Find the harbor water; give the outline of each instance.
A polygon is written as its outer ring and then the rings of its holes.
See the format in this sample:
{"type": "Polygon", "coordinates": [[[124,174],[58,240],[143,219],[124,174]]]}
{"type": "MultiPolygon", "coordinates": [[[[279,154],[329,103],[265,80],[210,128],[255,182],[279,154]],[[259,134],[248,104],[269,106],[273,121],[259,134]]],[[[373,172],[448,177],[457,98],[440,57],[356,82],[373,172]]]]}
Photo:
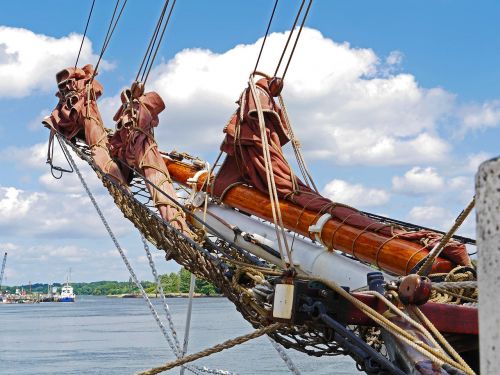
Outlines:
{"type": "MultiPolygon", "coordinates": [[[[79,296],[77,303],[53,303],[0,305],[0,375],[67,374],[99,374],[114,375],[132,374],[173,360],[174,356],[145,304],[142,299],[127,299],[85,296],[79,296]]],[[[193,315],[188,353],[192,353],[234,337],[251,332],[252,328],[237,312],[232,304],[223,298],[200,298],[194,300],[193,315]]],[[[199,366],[222,369],[238,374],[286,374],[291,373],[265,336],[242,345],[193,362],[199,366]]],[[[317,358],[293,351],[287,350],[302,374],[324,375],[329,374],[358,374],[354,363],[349,357],[329,357],[317,358]]],[[[182,346],[187,299],[174,298],[168,300],[182,346]]],[[[162,317],[159,300],[153,300],[162,317]]],[[[173,369],[166,374],[179,374],[179,369],[173,369]]]]}

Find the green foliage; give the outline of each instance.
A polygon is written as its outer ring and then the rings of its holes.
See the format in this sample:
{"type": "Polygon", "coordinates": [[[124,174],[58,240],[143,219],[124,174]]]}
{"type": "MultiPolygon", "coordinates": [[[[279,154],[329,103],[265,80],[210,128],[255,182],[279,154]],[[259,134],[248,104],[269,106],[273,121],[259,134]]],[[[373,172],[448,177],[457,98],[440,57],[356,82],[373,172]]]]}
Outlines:
{"type": "MultiPolygon", "coordinates": [[[[110,295],[133,294],[138,294],[139,290],[131,280],[127,282],[109,281],[101,281],[86,283],[71,283],[74,289],[75,294],[80,295],[110,295]]],[[[165,293],[168,294],[185,293],[189,293],[190,277],[190,272],[183,268],[177,273],[173,272],[169,274],[160,275],[160,280],[165,293]]],[[[197,278],[195,286],[195,293],[206,295],[216,295],[217,292],[214,286],[205,280],[197,278]]],[[[48,293],[48,284],[37,283],[30,286],[33,293],[48,293]]],[[[148,281],[142,281],[141,284],[147,293],[156,294],[157,292],[155,283],[148,281]]],[[[6,290],[10,293],[14,293],[16,289],[24,288],[29,294],[30,288],[29,284],[19,286],[2,286],[2,290],[6,290]]],[[[52,285],[60,290],[63,284],[55,283],[52,285]]]]}

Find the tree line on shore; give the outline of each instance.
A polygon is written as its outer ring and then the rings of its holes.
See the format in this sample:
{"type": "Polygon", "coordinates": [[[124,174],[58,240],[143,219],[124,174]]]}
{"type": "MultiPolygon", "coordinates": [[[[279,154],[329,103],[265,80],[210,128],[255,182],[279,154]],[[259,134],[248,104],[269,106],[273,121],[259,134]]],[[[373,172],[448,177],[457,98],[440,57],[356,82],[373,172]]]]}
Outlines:
{"type": "MultiPolygon", "coordinates": [[[[110,295],[133,294],[139,293],[139,288],[130,279],[128,282],[112,281],[100,281],[84,283],[70,283],[76,295],[110,295]]],[[[167,294],[188,293],[190,282],[190,272],[183,268],[178,272],[172,272],[169,274],[160,275],[160,279],[164,292],[167,294]]],[[[23,289],[28,293],[44,293],[48,293],[49,284],[37,283],[30,285],[2,286],[2,290],[13,293],[18,289],[23,289]]],[[[195,293],[209,296],[218,294],[217,290],[212,284],[205,280],[197,278],[195,286],[195,293]]],[[[156,283],[149,281],[141,281],[141,284],[148,294],[157,294],[156,283]]],[[[53,283],[52,286],[60,289],[63,284],[59,283],[53,283]]]]}

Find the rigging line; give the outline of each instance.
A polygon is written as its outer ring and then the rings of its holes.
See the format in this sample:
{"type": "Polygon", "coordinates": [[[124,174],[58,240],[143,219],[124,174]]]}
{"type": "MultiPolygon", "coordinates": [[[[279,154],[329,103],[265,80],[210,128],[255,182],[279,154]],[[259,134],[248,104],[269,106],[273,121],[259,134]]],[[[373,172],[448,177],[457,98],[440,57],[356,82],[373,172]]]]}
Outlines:
{"type": "Polygon", "coordinates": [[[435,260],[440,254],[448,243],[454,234],[465,220],[470,213],[473,209],[475,204],[475,197],[473,197],[471,201],[465,209],[459,214],[450,230],[447,232],[429,253],[426,257],[425,260],[416,273],[419,275],[427,276],[435,260]]]}
{"type": "Polygon", "coordinates": [[[291,61],[300,36],[311,6],[313,1],[314,0],[310,0],[302,21],[300,28],[293,47],[291,52],[286,66],[284,72],[282,76],[282,79],[284,79],[291,61]]]}
{"type": "Polygon", "coordinates": [[[266,41],[272,22],[279,0],[276,0],[273,8],[271,16],[269,20],[265,34],[259,53],[254,70],[254,74],[256,71],[262,54],[266,41]]]}
{"type": "MultiPolygon", "coordinates": [[[[117,239],[91,191],[86,182],[82,174],[64,142],[61,142],[61,146],[69,161],[76,173],[99,216],[104,226],[120,255],[133,281],[136,285],[147,304],[153,316],[174,354],[178,358],[180,358],[180,350],[177,349],[166,329],[151,301],[147,295],[142,285],[138,279],[129,261],[117,239]]],[[[189,366],[185,366],[193,373],[198,374],[204,370],[189,366]]],[[[56,135],[58,139],[59,141],[59,135],[56,135]]]]}
{"type": "Polygon", "coordinates": [[[152,49],[156,41],[165,13],[169,3],[169,0],[166,0],[163,7],[162,11],[158,20],[154,31],[152,37],[151,37],[146,51],[140,66],[135,80],[138,81],[139,77],[140,74],[143,68],[144,64],[148,65],[149,61],[149,59],[151,56],[152,49]],[[147,61],[146,63],[146,59],[147,57],[147,61]]]}
{"type": "MultiPolygon", "coordinates": [[[[169,306],[167,302],[161,282],[148,244],[145,238],[141,232],[140,235],[143,245],[145,251],[148,258],[149,263],[156,285],[156,287],[159,293],[162,304],[168,323],[170,329],[170,333],[174,339],[174,343],[176,347],[179,351],[181,350],[177,332],[176,332],[173,320],[169,306]]],[[[210,369],[206,367],[193,366],[184,366],[180,369],[183,373],[186,367],[191,371],[190,367],[191,367],[203,373],[209,373],[222,375],[226,375],[229,373],[227,371],[215,369],[210,369]]],[[[184,349],[183,353],[185,354],[186,350],[184,349]]]]}
{"type": "Polygon", "coordinates": [[[103,43],[101,47],[101,51],[100,53],[102,56],[104,48],[104,47],[108,38],[109,34],[111,30],[112,26],[120,1],[121,0],[116,0],[115,6],[113,11],[112,16],[110,20],[106,34],[103,40],[103,43]]]}
{"type": "Polygon", "coordinates": [[[302,0],[301,5],[295,19],[286,43],[284,47],[278,63],[275,71],[274,76],[278,75],[277,74],[282,61],[292,36],[302,10],[306,0],[302,0]]]}
{"type": "Polygon", "coordinates": [[[283,346],[276,342],[269,336],[268,335],[268,340],[269,340],[271,344],[277,352],[280,357],[285,363],[292,374],[297,375],[301,375],[300,371],[292,360],[287,354],[284,349],[283,346]]]}
{"type": "MultiPolygon", "coordinates": [[[[193,299],[195,288],[196,280],[196,276],[191,272],[190,276],[189,297],[188,306],[186,314],[186,321],[184,339],[182,351],[182,357],[184,357],[187,353],[188,346],[189,342],[189,337],[191,325],[192,311],[193,299]]],[[[180,371],[180,375],[184,375],[184,367],[182,367],[180,371]]]]}
{"type": "Polygon", "coordinates": [[[91,18],[95,3],[95,0],[93,0],[86,23],[85,30],[84,28],[84,33],[82,39],[79,50],[76,60],[74,68],[76,69],[82,49],[83,45],[85,39],[89,24],[91,18]]]}
{"type": "Polygon", "coordinates": [[[158,51],[160,46],[163,39],[166,28],[169,23],[172,13],[176,3],[176,0],[173,0],[173,2],[166,20],[164,25],[158,42],[154,53],[152,57],[145,77],[143,81],[145,85],[151,70],[158,51]]]}
{"type": "Polygon", "coordinates": [[[120,19],[124,9],[127,3],[127,0],[124,0],[124,1],[118,14],[115,21],[114,19],[114,15],[115,17],[116,10],[121,0],[117,0],[117,1],[113,15],[113,16],[110,22],[107,35],[103,44],[103,45],[98,61],[97,61],[91,81],[92,82],[94,77],[97,75],[98,68],[104,54],[108,46],[112,36],[120,19]],[[113,25],[112,28],[111,27],[112,23],[113,25]],[[113,20],[114,20],[114,24],[113,24],[113,20]]]}
{"type": "Polygon", "coordinates": [[[144,250],[145,250],[149,263],[156,285],[157,290],[160,295],[160,299],[169,325],[171,335],[174,338],[174,342],[177,348],[180,350],[180,345],[177,333],[174,326],[173,320],[169,306],[167,302],[161,282],[160,278],[157,272],[155,264],[148,244],[143,234],[140,231],[141,242],[142,240],[144,250]]]}

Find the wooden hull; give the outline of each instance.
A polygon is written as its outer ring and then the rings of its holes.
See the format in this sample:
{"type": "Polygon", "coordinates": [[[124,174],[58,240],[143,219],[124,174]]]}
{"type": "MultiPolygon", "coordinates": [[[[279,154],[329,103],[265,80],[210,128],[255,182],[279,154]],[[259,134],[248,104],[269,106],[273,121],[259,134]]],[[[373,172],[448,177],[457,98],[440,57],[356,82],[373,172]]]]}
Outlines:
{"type": "MultiPolygon", "coordinates": [[[[407,275],[415,265],[427,255],[428,251],[422,248],[420,244],[397,238],[391,238],[371,232],[365,232],[360,229],[342,223],[335,219],[330,219],[325,224],[321,233],[322,242],[335,249],[354,256],[361,260],[365,261],[377,266],[383,270],[400,275],[407,275]]],[[[242,185],[238,185],[231,188],[224,196],[223,203],[229,206],[272,222],[271,204],[268,196],[250,187],[242,185]]],[[[317,222],[320,216],[317,212],[310,211],[287,201],[281,201],[280,205],[284,226],[288,229],[310,238],[309,227],[317,222]]],[[[164,160],[172,179],[184,185],[189,185],[187,180],[195,175],[198,170],[189,164],[172,160],[164,155],[164,160]]],[[[442,258],[438,258],[432,268],[432,272],[448,272],[454,267],[451,262],[442,258]]],[[[197,183],[198,189],[202,189],[207,177],[206,173],[198,177],[197,183]]]]}

